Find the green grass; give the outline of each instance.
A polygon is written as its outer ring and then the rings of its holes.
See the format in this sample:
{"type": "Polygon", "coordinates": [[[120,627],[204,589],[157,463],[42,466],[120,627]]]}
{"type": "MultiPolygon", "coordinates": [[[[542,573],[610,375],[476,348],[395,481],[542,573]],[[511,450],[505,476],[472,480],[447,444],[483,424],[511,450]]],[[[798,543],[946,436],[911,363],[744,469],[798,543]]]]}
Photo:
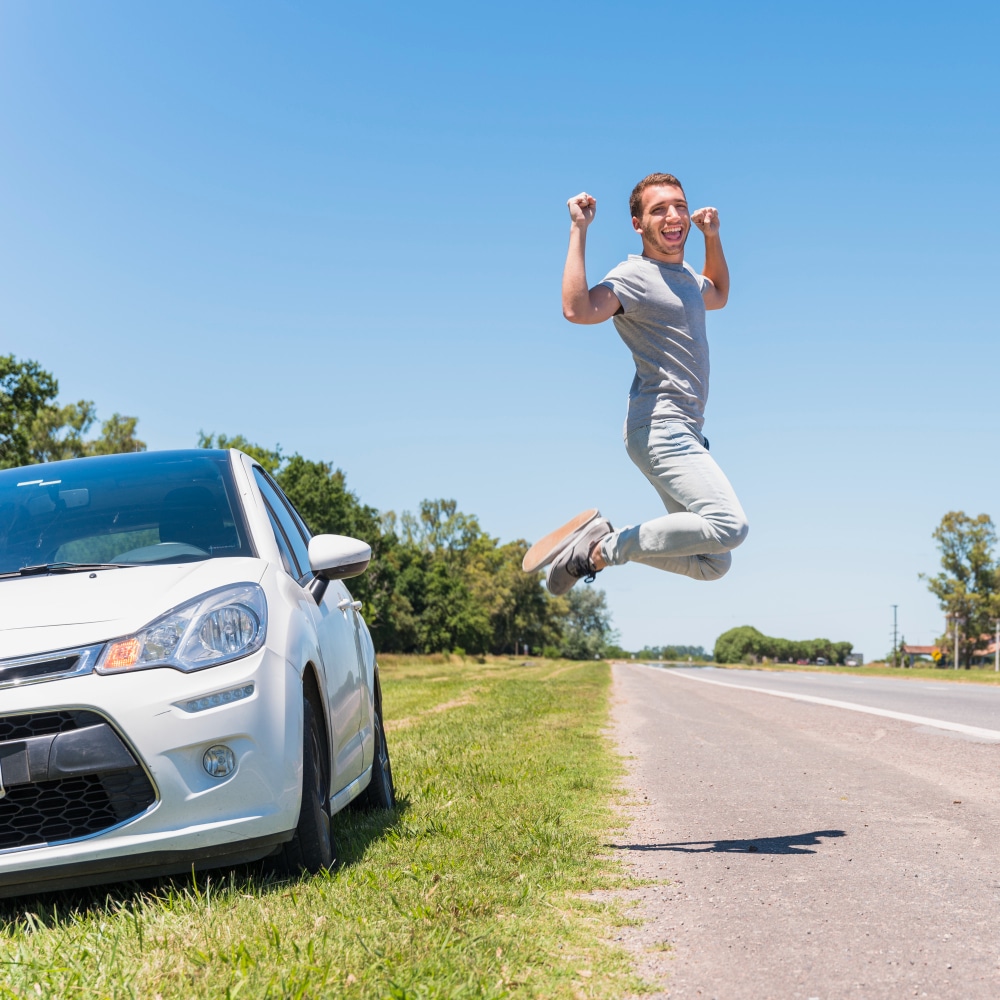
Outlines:
{"type": "Polygon", "coordinates": [[[344,813],[334,820],[342,864],[327,875],[284,883],[245,869],[208,875],[0,903],[0,998],[75,998],[386,998],[613,998],[637,988],[626,954],[605,942],[611,927],[628,922],[617,904],[586,901],[581,893],[622,883],[622,876],[601,845],[619,821],[612,810],[622,766],[602,732],[607,720],[609,673],[606,664],[494,660],[483,664],[454,659],[387,659],[382,664],[386,721],[399,802],[394,814],[344,813]]]}

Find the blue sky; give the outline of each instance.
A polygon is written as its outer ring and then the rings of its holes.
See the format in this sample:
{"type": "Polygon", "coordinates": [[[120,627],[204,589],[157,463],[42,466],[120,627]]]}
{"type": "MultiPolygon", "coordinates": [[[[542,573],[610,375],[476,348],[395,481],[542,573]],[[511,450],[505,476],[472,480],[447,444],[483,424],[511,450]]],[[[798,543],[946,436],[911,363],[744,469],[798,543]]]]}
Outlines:
{"type": "MultiPolygon", "coordinates": [[[[1000,24],[995,5],[736,3],[623,8],[585,3],[414,4],[26,2],[0,6],[0,352],[36,359],[59,377],[62,400],[94,399],[103,418],[116,411],[140,417],[139,434],[154,448],[195,445],[199,431],[232,433],[338,464],[361,499],[381,509],[414,509],[424,497],[452,497],[500,539],[536,538],[583,507],[598,505],[617,527],[658,515],[656,496],[625,456],[620,437],[632,362],[611,325],[577,328],[560,317],[559,285],[568,229],[565,199],[585,188],[599,199],[587,253],[592,284],[638,245],[626,210],[630,187],[647,172],[667,169],[682,178],[692,205],[716,205],[734,282],[729,307],[709,317],[713,372],[706,433],[750,515],[751,531],[725,580],[705,585],[631,565],[601,575],[624,644],[712,643],[725,628],[749,623],[774,636],[849,639],[870,658],[889,648],[893,603],[908,641],[929,643],[942,631],[939,610],[917,575],[938,566],[931,532],[947,509],[999,516],[997,439],[1000,354],[996,334],[998,92],[993,46],[1000,24]]],[[[697,233],[687,255],[701,267],[697,233]]]]}

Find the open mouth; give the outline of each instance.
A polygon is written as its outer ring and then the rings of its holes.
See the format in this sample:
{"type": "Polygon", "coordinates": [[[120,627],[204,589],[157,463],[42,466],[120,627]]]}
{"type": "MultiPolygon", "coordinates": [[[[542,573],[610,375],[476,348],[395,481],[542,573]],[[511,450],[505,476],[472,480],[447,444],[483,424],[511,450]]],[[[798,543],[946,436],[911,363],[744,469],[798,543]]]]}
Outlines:
{"type": "Polygon", "coordinates": [[[669,227],[661,231],[665,241],[674,243],[680,242],[683,236],[683,231],[682,227],[679,226],[675,227],[669,227]]]}

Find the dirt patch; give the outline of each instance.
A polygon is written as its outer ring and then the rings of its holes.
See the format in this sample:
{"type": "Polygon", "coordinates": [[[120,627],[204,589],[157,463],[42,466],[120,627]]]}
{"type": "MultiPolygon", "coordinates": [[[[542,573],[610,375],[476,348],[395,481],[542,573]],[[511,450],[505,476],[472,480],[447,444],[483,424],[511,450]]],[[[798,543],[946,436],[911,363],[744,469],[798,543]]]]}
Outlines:
{"type": "Polygon", "coordinates": [[[541,679],[545,680],[549,680],[556,677],[571,671],[577,670],[584,666],[588,666],[587,661],[578,661],[559,668],[546,675],[541,679]]]}
{"type": "Polygon", "coordinates": [[[386,720],[385,724],[387,733],[407,728],[429,715],[438,714],[474,703],[476,699],[474,695],[470,693],[461,697],[439,704],[416,715],[394,720],[386,720]]]}

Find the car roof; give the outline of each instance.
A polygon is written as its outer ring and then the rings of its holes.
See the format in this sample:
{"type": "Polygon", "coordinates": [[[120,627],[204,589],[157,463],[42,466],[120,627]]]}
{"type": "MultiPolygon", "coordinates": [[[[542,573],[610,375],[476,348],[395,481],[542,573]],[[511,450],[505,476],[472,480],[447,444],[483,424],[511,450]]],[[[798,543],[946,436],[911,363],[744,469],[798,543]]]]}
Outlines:
{"type": "Polygon", "coordinates": [[[46,475],[57,475],[61,470],[84,463],[105,468],[124,467],[140,467],[146,463],[161,463],[165,461],[201,458],[208,458],[217,460],[229,455],[231,450],[193,448],[169,450],[147,451],[82,457],[28,465],[0,471],[6,472],[25,471],[42,468],[47,470],[46,475]]]}

